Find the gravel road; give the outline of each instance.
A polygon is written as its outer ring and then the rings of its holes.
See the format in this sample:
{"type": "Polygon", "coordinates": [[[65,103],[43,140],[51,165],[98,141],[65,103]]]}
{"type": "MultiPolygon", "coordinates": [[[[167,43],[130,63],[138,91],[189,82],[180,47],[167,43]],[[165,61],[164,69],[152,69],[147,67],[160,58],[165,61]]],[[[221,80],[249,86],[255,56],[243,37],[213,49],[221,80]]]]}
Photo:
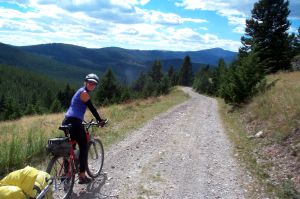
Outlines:
{"type": "Polygon", "coordinates": [[[217,109],[217,103],[215,99],[200,95],[194,92],[189,88],[183,88],[185,92],[189,93],[191,98],[187,101],[158,116],[120,142],[116,144],[105,153],[104,174],[94,181],[92,184],[83,186],[76,184],[76,188],[72,198],[109,198],[132,199],[154,198],[171,199],[202,199],[209,198],[240,199],[245,198],[246,190],[241,187],[242,182],[245,174],[240,168],[233,155],[232,146],[223,130],[217,109]]]}

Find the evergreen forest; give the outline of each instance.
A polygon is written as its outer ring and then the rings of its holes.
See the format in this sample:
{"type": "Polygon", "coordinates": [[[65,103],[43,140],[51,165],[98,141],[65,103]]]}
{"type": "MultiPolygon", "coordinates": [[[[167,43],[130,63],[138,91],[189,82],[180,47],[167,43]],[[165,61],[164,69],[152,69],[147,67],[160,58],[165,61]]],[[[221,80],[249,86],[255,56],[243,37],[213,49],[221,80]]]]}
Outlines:
{"type": "Polygon", "coordinates": [[[57,112],[67,107],[70,100],[74,91],[71,89],[70,85],[55,81],[45,76],[35,73],[26,71],[16,67],[3,65],[0,65],[0,120],[7,120],[16,119],[24,115],[30,115],[57,112]]]}
{"type": "MultiPolygon", "coordinates": [[[[73,95],[78,88],[77,84],[75,85],[51,79],[49,77],[36,73],[27,71],[14,66],[0,65],[0,120],[10,120],[19,118],[26,115],[31,115],[66,111],[73,95]]],[[[142,73],[136,81],[130,85],[117,79],[113,71],[109,69],[101,76],[99,85],[92,95],[92,101],[97,105],[106,105],[124,102],[131,99],[143,98],[161,95],[169,93],[171,86],[169,75],[163,73],[160,61],[155,61],[153,65],[147,73],[142,73]]],[[[82,85],[83,87],[84,77],[82,77],[82,85]]],[[[174,74],[171,74],[172,79],[174,74]]]]}

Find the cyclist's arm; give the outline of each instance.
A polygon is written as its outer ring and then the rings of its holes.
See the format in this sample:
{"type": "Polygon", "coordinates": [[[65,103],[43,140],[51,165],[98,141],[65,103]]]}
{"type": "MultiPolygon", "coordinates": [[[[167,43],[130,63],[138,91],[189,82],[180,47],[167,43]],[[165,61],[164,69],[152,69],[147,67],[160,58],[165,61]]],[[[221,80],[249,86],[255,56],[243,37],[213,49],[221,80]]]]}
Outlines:
{"type": "Polygon", "coordinates": [[[92,113],[93,115],[96,119],[96,120],[100,122],[101,120],[102,122],[102,120],[97,111],[93,105],[90,98],[89,94],[85,91],[83,91],[80,95],[81,100],[87,105],[89,109],[92,113]]]}
{"type": "Polygon", "coordinates": [[[91,101],[92,100],[89,100],[86,102],[85,103],[88,107],[90,111],[91,111],[93,115],[96,119],[96,120],[100,122],[101,120],[102,122],[102,120],[97,111],[93,105],[91,101]]]}

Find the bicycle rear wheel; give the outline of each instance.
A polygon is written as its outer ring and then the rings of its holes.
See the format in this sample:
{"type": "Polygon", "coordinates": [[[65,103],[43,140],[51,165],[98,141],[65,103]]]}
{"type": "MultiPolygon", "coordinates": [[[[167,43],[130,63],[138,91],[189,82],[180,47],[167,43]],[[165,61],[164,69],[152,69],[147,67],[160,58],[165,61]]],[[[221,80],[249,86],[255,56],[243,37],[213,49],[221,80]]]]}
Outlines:
{"type": "Polygon", "coordinates": [[[74,169],[74,164],[71,160],[71,164],[69,164],[68,159],[70,157],[54,156],[49,163],[46,172],[50,174],[54,178],[53,183],[51,189],[52,189],[53,197],[55,199],[65,199],[69,198],[73,190],[74,182],[75,178],[74,169]]]}
{"type": "Polygon", "coordinates": [[[87,168],[86,170],[89,176],[93,178],[95,178],[100,175],[103,166],[104,160],[104,151],[102,143],[99,139],[95,139],[91,141],[90,141],[88,145],[88,153],[87,164],[87,168]]]}

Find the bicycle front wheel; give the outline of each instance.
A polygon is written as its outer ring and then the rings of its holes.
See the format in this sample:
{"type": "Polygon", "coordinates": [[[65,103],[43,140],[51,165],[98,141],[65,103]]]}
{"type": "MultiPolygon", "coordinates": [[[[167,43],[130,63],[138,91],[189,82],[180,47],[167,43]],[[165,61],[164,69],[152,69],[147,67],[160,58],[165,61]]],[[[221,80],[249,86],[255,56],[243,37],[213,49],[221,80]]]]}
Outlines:
{"type": "Polygon", "coordinates": [[[49,163],[46,172],[50,174],[54,178],[51,189],[53,194],[53,198],[56,199],[65,199],[69,198],[73,190],[74,182],[75,178],[74,169],[74,164],[72,161],[68,161],[70,157],[54,156],[49,163]]]}
{"type": "Polygon", "coordinates": [[[87,173],[90,177],[95,178],[100,175],[103,166],[104,160],[104,151],[102,143],[99,139],[95,139],[91,141],[90,141],[88,145],[88,151],[87,166],[87,170],[86,168],[87,173]]]}

